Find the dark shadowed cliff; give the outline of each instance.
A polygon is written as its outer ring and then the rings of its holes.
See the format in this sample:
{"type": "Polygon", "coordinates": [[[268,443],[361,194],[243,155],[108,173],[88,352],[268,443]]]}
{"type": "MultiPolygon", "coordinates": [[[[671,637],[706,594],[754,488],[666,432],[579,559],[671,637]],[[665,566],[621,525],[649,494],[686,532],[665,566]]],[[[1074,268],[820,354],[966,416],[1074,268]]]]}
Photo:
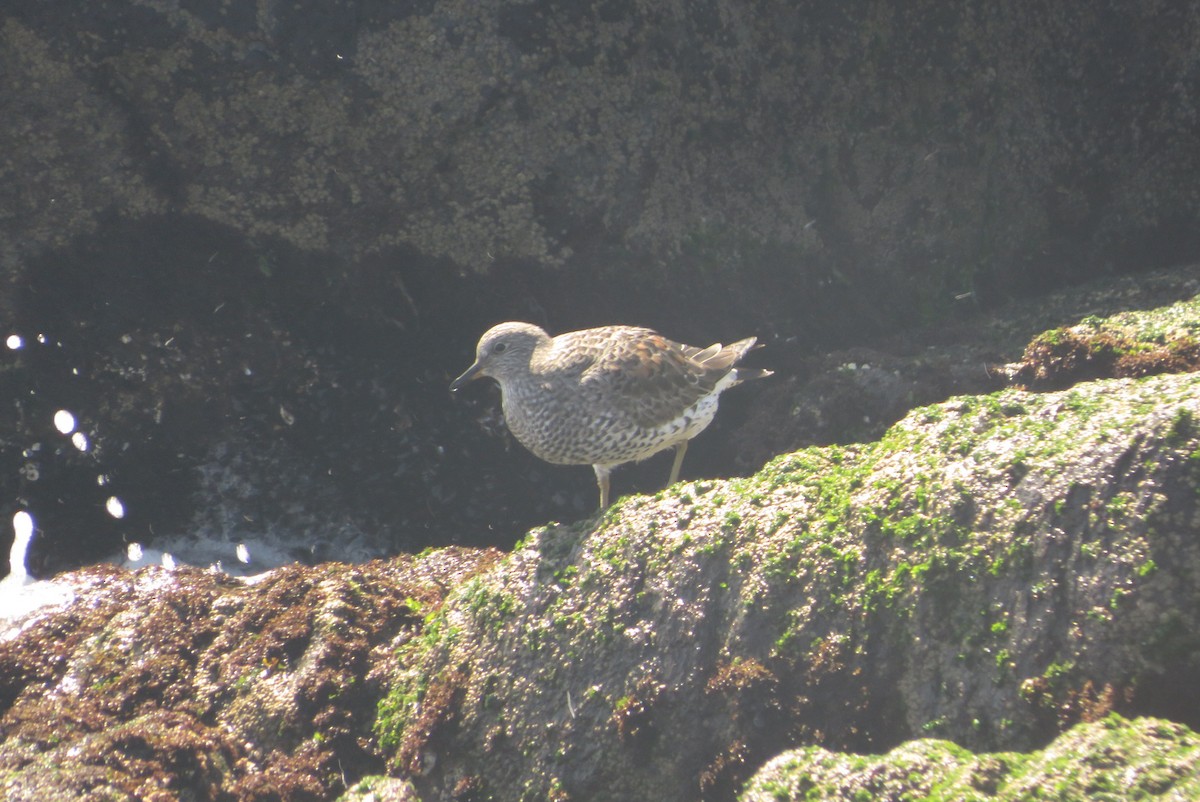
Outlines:
{"type": "MultiPolygon", "coordinates": [[[[784,377],[822,350],[865,344],[917,324],[942,326],[1006,300],[1091,277],[1200,260],[1198,12],[1193,4],[1039,3],[1020,7],[869,2],[845,8],[793,3],[342,2],[318,4],[27,3],[0,12],[0,166],[0,322],[38,346],[4,356],[0,401],[15,412],[0,440],[0,499],[35,507],[46,531],[33,556],[41,573],[167,533],[245,526],[253,530],[325,529],[339,536],[297,546],[305,560],[319,559],[364,536],[390,551],[446,542],[511,544],[515,530],[588,512],[586,474],[550,470],[510,448],[486,393],[448,404],[444,383],[467,364],[477,334],[499,319],[529,319],[555,332],[604,322],[646,323],[679,340],[703,344],[756,334],[771,347],[762,357],[784,377]],[[45,436],[47,416],[65,406],[76,412],[96,447],[90,458],[56,454],[45,436]],[[95,474],[106,473],[129,513],[118,526],[98,510],[95,474]]],[[[755,414],[747,397],[694,450],[684,471],[712,477],[757,469],[768,456],[807,441],[751,442],[730,432],[755,414]]],[[[851,422],[818,421],[819,435],[841,443],[863,435],[851,422]]]]}

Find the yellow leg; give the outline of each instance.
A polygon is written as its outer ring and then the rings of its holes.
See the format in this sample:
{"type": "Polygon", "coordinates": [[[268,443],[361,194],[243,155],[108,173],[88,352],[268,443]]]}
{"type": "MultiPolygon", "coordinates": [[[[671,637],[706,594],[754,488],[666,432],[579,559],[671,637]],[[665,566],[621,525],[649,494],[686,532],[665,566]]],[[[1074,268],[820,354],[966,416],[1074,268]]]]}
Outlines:
{"type": "Polygon", "coordinates": [[[605,510],[609,505],[609,494],[610,488],[609,477],[611,472],[611,468],[599,465],[593,465],[599,488],[600,494],[600,509],[605,510]]]}
{"type": "Polygon", "coordinates": [[[688,446],[688,441],[685,440],[675,446],[675,455],[673,465],[667,485],[668,487],[676,483],[678,480],[682,463],[688,446]]]}

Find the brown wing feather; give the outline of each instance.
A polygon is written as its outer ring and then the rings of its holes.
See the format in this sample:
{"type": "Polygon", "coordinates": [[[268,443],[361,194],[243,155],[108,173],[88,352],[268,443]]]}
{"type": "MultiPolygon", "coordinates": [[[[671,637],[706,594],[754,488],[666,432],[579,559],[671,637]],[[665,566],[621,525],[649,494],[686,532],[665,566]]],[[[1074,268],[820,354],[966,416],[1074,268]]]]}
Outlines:
{"type": "Polygon", "coordinates": [[[649,329],[625,329],[616,337],[608,339],[598,351],[594,362],[582,375],[581,384],[604,394],[608,402],[643,427],[650,428],[665,424],[678,416],[681,412],[712,391],[720,378],[726,374],[737,355],[725,356],[720,349],[700,349],[670,341],[649,329]],[[705,361],[697,361],[693,355],[701,355],[705,361]]]}

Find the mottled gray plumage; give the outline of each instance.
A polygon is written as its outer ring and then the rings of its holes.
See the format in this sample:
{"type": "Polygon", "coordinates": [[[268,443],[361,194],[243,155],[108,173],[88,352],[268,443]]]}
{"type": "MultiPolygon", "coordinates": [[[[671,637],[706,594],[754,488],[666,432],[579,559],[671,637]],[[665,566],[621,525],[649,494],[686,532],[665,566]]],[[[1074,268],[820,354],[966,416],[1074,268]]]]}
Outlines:
{"type": "Polygon", "coordinates": [[[516,439],[538,457],[555,464],[592,464],[600,489],[601,509],[609,505],[609,473],[619,464],[648,457],[672,446],[677,451],[668,485],[676,482],[688,441],[709,425],[716,413],[720,393],[742,381],[771,375],[771,371],[735,367],[738,361],[756,344],[753,337],[725,346],[716,344],[703,349],[674,342],[645,327],[609,326],[567,333],[551,338],[543,329],[528,323],[507,322],[487,330],[478,343],[475,363],[451,384],[452,391],[481,376],[490,376],[500,384],[505,421],[516,439]]]}

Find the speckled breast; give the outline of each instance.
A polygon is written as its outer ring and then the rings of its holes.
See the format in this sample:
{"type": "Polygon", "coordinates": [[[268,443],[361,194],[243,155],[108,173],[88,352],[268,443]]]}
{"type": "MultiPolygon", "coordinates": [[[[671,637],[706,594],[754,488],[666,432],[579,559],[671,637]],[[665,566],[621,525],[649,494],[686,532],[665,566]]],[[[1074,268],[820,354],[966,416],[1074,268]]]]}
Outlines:
{"type": "Polygon", "coordinates": [[[566,402],[547,393],[527,394],[504,392],[503,407],[508,428],[521,444],[541,459],[558,464],[592,464],[611,465],[643,459],[695,436],[712,422],[718,407],[718,397],[715,393],[701,399],[681,415],[662,426],[651,428],[639,426],[627,415],[609,405],[579,400],[566,402]]]}

